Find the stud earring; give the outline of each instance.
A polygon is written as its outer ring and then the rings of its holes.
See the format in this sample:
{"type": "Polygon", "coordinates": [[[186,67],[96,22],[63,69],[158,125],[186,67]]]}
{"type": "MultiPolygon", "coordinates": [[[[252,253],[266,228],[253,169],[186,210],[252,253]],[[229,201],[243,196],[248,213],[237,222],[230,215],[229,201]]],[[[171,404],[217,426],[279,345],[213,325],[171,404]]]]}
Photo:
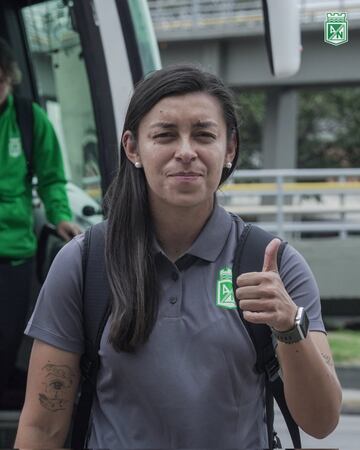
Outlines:
{"type": "Polygon", "coordinates": [[[231,169],[232,167],[232,163],[231,162],[227,162],[225,165],[225,166],[227,169],[231,169]]]}
{"type": "Polygon", "coordinates": [[[140,162],[136,161],[134,165],[136,169],[142,168],[142,164],[140,162]]]}

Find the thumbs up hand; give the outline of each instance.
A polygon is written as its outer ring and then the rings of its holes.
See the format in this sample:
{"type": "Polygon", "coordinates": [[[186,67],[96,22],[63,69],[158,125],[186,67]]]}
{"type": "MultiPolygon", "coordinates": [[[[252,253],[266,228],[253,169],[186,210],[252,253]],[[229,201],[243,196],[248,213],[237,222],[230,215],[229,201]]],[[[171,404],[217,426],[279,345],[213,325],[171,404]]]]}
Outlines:
{"type": "Polygon", "coordinates": [[[297,307],[287,292],[278,273],[277,256],[281,241],[278,239],[274,239],[266,246],[264,257],[263,267],[261,272],[253,272],[240,275],[237,279],[237,283],[236,296],[239,301],[239,305],[243,312],[244,319],[250,322],[255,323],[267,324],[279,331],[287,331],[294,327],[294,323],[297,307]]]}

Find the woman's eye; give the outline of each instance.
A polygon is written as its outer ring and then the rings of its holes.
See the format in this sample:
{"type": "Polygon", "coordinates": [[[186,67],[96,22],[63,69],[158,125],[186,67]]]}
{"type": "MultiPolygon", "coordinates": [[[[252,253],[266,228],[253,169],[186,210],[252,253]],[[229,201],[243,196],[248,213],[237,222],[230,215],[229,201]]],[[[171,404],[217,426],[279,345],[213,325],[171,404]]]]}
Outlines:
{"type": "Polygon", "coordinates": [[[198,138],[208,140],[215,140],[216,138],[215,134],[207,133],[203,132],[205,133],[199,133],[197,136],[198,138]]]}
{"type": "Polygon", "coordinates": [[[154,136],[154,139],[164,139],[173,137],[173,134],[171,133],[165,132],[163,133],[159,133],[154,136]]]}

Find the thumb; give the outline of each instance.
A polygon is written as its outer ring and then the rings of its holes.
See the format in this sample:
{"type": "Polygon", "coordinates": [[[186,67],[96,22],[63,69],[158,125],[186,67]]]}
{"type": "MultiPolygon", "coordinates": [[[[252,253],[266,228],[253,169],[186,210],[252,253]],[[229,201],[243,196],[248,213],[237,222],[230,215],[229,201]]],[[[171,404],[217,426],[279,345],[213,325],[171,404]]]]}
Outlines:
{"type": "Polygon", "coordinates": [[[264,261],[262,271],[265,272],[271,271],[278,272],[277,257],[278,251],[281,244],[281,241],[278,239],[273,239],[267,246],[265,250],[264,259],[264,261]]]}

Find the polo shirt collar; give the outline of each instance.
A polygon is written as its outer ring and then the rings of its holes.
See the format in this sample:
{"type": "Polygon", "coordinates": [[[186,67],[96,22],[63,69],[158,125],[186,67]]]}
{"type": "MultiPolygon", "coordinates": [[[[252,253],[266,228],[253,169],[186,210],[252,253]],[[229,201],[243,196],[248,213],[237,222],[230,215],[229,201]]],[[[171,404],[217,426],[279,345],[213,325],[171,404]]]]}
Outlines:
{"type": "MultiPolygon", "coordinates": [[[[227,239],[231,229],[232,221],[230,214],[225,211],[215,200],[214,208],[208,220],[192,245],[186,253],[186,254],[179,258],[181,259],[186,255],[191,255],[210,262],[213,262],[217,259],[223,248],[227,239]]],[[[163,251],[156,238],[154,236],[153,245],[153,250],[155,255],[160,253],[164,255],[163,251]]]]}
{"type": "Polygon", "coordinates": [[[217,201],[215,200],[214,208],[212,213],[196,240],[186,253],[208,261],[213,262],[217,259],[223,249],[231,229],[232,221],[230,214],[225,211],[222,207],[218,205],[217,201]]]}

